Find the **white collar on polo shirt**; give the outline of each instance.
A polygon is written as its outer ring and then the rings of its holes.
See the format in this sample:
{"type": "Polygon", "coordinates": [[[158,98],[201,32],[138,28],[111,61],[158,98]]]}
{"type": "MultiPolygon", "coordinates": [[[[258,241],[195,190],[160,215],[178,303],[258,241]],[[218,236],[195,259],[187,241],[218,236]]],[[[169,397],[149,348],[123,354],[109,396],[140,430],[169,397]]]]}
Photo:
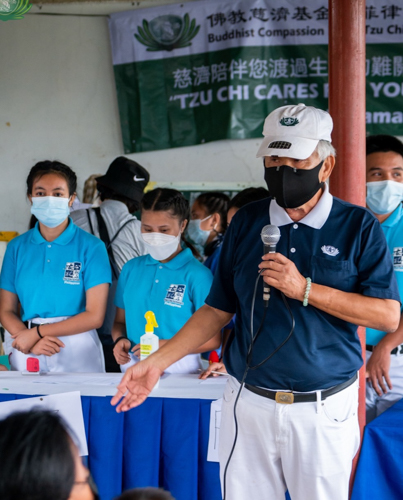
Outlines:
{"type": "MultiPolygon", "coordinates": [[[[324,191],[318,202],[308,214],[298,222],[315,229],[321,229],[327,220],[331,210],[333,201],[333,197],[329,191],[328,185],[325,183],[324,191]]],[[[287,213],[286,210],[279,206],[275,200],[271,200],[269,211],[271,224],[278,226],[281,226],[294,223],[287,213]]]]}

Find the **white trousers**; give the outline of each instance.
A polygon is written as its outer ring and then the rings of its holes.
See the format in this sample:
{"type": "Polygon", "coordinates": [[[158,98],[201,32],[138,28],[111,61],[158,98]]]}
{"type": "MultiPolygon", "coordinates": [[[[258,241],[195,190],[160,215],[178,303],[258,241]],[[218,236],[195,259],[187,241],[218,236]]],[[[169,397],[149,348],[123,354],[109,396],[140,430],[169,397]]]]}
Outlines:
{"type": "MultiPolygon", "coordinates": [[[[358,404],[358,381],[347,388],[323,401],[308,403],[281,404],[253,393],[244,388],[238,401],[236,412],[238,423],[238,439],[228,469],[226,479],[226,500],[284,500],[287,488],[293,500],[347,500],[352,461],[359,447],[360,437],[357,412],[358,404]]],[[[223,490],[223,474],[234,440],[234,404],[239,388],[239,383],[231,376],[224,390],[220,431],[219,453],[221,482],[223,490]]]]}
{"type": "MultiPolygon", "coordinates": [[[[26,364],[29,357],[38,358],[41,372],[88,372],[92,373],[105,372],[105,365],[102,345],[95,329],[90,331],[74,335],[58,337],[66,346],[60,349],[60,352],[50,356],[30,354],[26,355],[12,347],[13,339],[9,333],[5,330],[5,352],[9,355],[9,359],[11,370],[18,371],[23,371],[27,368],[26,364]]],[[[66,317],[60,317],[56,318],[36,318],[31,321],[35,324],[44,324],[60,322],[68,318],[66,317]]]]}
{"type": "MultiPolygon", "coordinates": [[[[397,354],[395,355],[391,355],[391,360],[389,374],[393,386],[392,390],[388,388],[388,392],[379,397],[368,380],[366,384],[366,422],[369,423],[403,397],[403,354],[397,354]]],[[[368,361],[372,354],[370,351],[366,351],[366,361],[368,361]]]]}

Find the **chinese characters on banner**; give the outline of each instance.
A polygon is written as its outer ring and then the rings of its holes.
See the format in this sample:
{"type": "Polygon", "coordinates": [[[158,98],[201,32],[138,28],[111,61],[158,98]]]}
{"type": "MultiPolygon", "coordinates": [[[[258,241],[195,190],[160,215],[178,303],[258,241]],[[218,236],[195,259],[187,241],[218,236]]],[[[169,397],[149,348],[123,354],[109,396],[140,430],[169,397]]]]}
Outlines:
{"type": "MultiPolygon", "coordinates": [[[[328,109],[328,6],[325,0],[311,0],[304,5],[298,0],[284,0],[281,7],[273,0],[204,0],[194,2],[113,14],[109,22],[115,76],[124,147],[126,153],[186,146],[217,140],[260,137],[264,119],[271,110],[283,105],[301,102],[328,109]]],[[[368,0],[366,8],[367,53],[366,58],[367,92],[367,132],[403,135],[403,0],[368,0]]]]}

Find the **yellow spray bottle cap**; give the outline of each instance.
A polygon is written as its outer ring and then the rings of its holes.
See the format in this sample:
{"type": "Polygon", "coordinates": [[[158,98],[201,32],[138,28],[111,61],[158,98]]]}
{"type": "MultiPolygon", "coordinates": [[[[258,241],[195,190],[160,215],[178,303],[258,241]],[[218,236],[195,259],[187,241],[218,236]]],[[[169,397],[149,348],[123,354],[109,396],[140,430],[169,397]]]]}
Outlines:
{"type": "Polygon", "coordinates": [[[151,311],[147,311],[144,317],[145,317],[147,321],[145,329],[146,334],[147,333],[153,333],[154,331],[154,327],[158,327],[158,325],[156,321],[155,314],[151,311]]]}

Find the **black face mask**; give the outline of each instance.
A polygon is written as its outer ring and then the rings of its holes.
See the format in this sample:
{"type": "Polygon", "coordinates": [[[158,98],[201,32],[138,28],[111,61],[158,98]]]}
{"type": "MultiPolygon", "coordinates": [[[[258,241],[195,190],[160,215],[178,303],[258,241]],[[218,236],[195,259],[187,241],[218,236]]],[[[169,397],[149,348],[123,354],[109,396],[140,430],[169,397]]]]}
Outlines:
{"type": "Polygon", "coordinates": [[[265,167],[265,171],[264,176],[270,195],[275,198],[278,205],[284,208],[297,208],[308,202],[318,191],[325,184],[319,181],[319,172],[323,164],[323,160],[317,166],[310,170],[300,169],[296,169],[287,165],[282,165],[278,167],[265,167]]]}

